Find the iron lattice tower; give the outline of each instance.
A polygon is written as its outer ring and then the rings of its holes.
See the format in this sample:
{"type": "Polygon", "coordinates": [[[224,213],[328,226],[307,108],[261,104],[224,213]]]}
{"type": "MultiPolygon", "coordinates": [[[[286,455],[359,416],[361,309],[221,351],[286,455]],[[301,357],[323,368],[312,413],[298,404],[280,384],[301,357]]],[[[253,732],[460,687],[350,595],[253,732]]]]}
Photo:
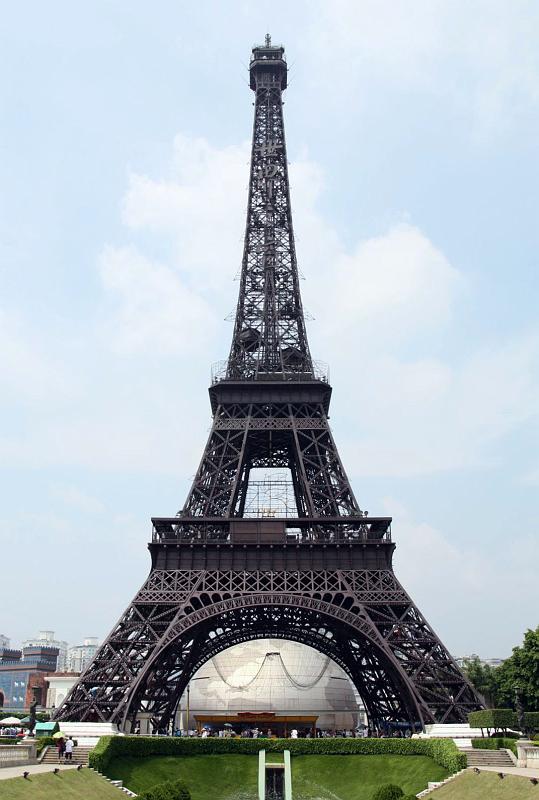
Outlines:
{"type": "Polygon", "coordinates": [[[238,305],[229,359],[213,373],[209,392],[214,424],[184,508],[173,518],[152,518],[151,573],[55,716],[59,720],[113,721],[129,732],[142,712],[150,716],[154,730],[169,729],[182,694],[191,676],[211,657],[234,644],[258,638],[283,638],[305,643],[330,656],[347,672],[362,698],[372,725],[401,721],[417,723],[466,721],[467,714],[482,702],[393,573],[390,518],[369,517],[360,510],[339,457],[327,420],[332,387],[310,355],[300,294],[291,212],[282,101],[288,78],[283,48],[267,42],[251,51],[250,86],[256,94],[247,218],[238,305]],[[297,512],[294,517],[249,517],[244,514],[252,469],[273,468],[289,470],[297,512]]]}

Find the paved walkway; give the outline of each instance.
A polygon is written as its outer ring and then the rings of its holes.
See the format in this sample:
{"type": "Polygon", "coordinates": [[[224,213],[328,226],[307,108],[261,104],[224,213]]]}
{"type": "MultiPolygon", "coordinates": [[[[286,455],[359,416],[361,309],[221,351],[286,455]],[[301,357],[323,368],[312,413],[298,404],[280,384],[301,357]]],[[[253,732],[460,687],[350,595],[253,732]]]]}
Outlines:
{"type": "Polygon", "coordinates": [[[510,767],[480,766],[476,767],[481,771],[503,772],[505,774],[509,774],[531,778],[539,778],[539,769],[515,767],[517,766],[510,767]]]}
{"type": "Polygon", "coordinates": [[[24,764],[14,767],[6,767],[0,769],[0,780],[10,778],[21,777],[25,770],[31,774],[50,772],[53,772],[55,767],[59,768],[60,770],[75,769],[77,765],[72,765],[60,764],[56,765],[52,764],[41,764],[25,765],[24,764]]]}

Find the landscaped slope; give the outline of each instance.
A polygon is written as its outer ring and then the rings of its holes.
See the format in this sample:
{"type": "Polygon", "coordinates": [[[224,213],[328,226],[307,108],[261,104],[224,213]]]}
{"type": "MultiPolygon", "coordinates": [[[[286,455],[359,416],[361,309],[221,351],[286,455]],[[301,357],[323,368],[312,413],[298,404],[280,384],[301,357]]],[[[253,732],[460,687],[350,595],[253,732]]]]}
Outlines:
{"type": "Polygon", "coordinates": [[[84,769],[80,771],[74,770],[62,770],[56,775],[51,772],[30,775],[26,781],[23,777],[4,780],[0,780],[0,800],[120,800],[124,795],[104,779],[91,770],[84,769]]]}
{"type": "Polygon", "coordinates": [[[299,756],[293,758],[292,763],[294,786],[294,797],[298,800],[316,798],[335,800],[336,796],[345,800],[369,800],[377,787],[385,783],[399,784],[406,794],[415,794],[427,788],[428,781],[437,781],[447,777],[447,771],[429,758],[422,756],[299,756]]]}
{"type": "Polygon", "coordinates": [[[536,800],[539,796],[539,786],[534,786],[528,778],[508,775],[501,780],[496,772],[482,772],[477,774],[469,770],[433,792],[428,798],[434,800],[536,800]]]}
{"type": "MultiPolygon", "coordinates": [[[[376,755],[372,756],[312,755],[292,757],[293,800],[370,800],[375,788],[384,783],[397,783],[408,793],[416,793],[426,788],[428,781],[440,780],[448,775],[446,770],[425,756],[376,755]]],[[[230,754],[226,755],[184,756],[159,756],[144,758],[121,757],[112,760],[107,769],[107,774],[114,779],[121,779],[127,787],[137,792],[163,781],[181,777],[186,782],[194,800],[250,800],[256,797],[258,758],[254,756],[230,754]]]]}

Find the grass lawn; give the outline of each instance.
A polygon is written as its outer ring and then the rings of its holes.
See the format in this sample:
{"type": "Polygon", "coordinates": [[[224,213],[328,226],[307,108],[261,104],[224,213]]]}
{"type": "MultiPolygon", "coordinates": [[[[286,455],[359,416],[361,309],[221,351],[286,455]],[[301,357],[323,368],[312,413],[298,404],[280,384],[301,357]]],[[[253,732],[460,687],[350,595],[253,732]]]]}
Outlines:
{"type": "MultiPolygon", "coordinates": [[[[447,776],[447,771],[425,756],[361,755],[344,756],[344,755],[292,756],[293,800],[370,800],[374,789],[382,783],[398,783],[406,793],[416,793],[426,788],[428,780],[440,780],[447,776]]],[[[258,756],[232,755],[162,756],[143,758],[119,758],[112,761],[107,770],[109,777],[123,780],[125,786],[137,792],[169,779],[182,778],[187,784],[194,800],[255,800],[257,793],[258,756]]],[[[274,754],[269,753],[268,760],[273,761],[274,754]]]]}
{"type": "Polygon", "coordinates": [[[26,781],[23,777],[0,780],[0,800],[119,800],[126,796],[91,770],[84,769],[80,771],[74,770],[65,770],[56,775],[51,772],[30,775],[26,781]]]}
{"type": "Polygon", "coordinates": [[[472,771],[468,771],[442,787],[434,791],[429,797],[435,800],[536,800],[539,796],[539,786],[533,786],[528,778],[508,775],[502,780],[493,772],[482,772],[478,775],[472,771]]]}

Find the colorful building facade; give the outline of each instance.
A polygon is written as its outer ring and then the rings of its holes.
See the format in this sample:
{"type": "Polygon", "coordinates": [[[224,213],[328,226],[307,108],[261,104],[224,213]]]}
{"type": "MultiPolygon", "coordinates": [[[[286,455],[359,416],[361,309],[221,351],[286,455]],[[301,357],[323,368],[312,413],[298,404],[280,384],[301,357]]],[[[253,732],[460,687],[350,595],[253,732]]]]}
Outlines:
{"type": "Polygon", "coordinates": [[[45,676],[56,669],[59,652],[58,648],[48,647],[25,647],[21,650],[6,648],[0,648],[0,707],[4,711],[27,711],[34,700],[40,705],[45,705],[46,700],[47,686],[45,682],[45,676]]]}

